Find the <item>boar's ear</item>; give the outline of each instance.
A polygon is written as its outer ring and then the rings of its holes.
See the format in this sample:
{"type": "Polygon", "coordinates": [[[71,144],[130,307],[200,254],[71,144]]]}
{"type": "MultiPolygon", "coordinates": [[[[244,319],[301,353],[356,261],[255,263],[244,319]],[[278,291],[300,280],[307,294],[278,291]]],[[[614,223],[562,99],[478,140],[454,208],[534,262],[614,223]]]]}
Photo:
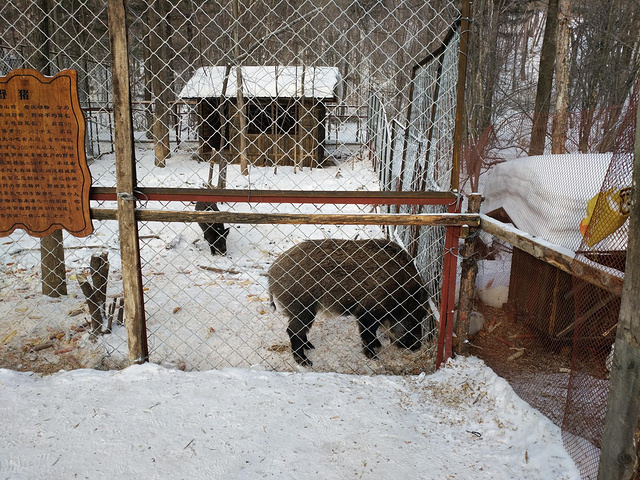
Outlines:
{"type": "Polygon", "coordinates": [[[224,228],[222,234],[223,237],[227,237],[230,229],[230,227],[226,227],[228,228],[224,228]]]}

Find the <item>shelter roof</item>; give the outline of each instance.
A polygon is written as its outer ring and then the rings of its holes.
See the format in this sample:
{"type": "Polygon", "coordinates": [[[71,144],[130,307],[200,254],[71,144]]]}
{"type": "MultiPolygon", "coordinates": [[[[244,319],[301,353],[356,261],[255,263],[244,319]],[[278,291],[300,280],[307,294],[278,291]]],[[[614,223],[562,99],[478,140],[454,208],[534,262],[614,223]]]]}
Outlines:
{"type": "MultiPolygon", "coordinates": [[[[242,76],[243,94],[248,97],[285,97],[334,98],[340,95],[339,89],[341,85],[339,70],[335,67],[274,66],[241,66],[242,76]]],[[[208,66],[198,68],[192,77],[185,85],[179,94],[180,98],[212,98],[221,97],[226,68],[225,66],[208,66]]],[[[237,82],[236,67],[232,67],[230,73],[226,90],[226,96],[232,98],[237,95],[237,82]]]]}
{"type": "Polygon", "coordinates": [[[518,228],[553,243],[575,251],[581,245],[580,222],[586,215],[587,202],[599,192],[612,157],[611,153],[606,154],[572,154],[533,156],[509,161],[495,166],[489,174],[483,193],[485,198],[480,211],[503,221],[510,221],[518,228]]]}

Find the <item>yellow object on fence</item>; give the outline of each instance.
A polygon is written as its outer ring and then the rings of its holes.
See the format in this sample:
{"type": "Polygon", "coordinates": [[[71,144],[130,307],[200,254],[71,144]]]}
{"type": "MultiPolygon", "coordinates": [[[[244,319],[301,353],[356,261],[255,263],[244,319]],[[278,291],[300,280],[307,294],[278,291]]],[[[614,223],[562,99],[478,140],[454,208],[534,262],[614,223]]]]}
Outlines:
{"type": "Polygon", "coordinates": [[[587,205],[587,216],[580,222],[580,230],[584,238],[585,243],[588,247],[592,247],[612,234],[620,228],[629,217],[631,196],[631,187],[619,189],[610,189],[605,192],[600,192],[590,199],[587,205]]]}

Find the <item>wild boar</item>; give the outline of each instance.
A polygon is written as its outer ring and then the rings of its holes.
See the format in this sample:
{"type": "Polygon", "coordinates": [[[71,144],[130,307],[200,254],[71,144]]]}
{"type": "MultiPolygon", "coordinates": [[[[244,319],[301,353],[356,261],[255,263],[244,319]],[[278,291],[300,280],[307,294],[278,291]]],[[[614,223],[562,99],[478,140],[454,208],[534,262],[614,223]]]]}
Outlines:
{"type": "MultiPolygon", "coordinates": [[[[209,243],[210,249],[212,255],[220,254],[223,255],[227,253],[227,245],[226,240],[230,229],[225,227],[223,223],[197,223],[203,231],[205,240],[209,243]]],[[[219,211],[216,203],[212,202],[207,202],[197,201],[195,207],[195,211],[219,211]]]]}
{"type": "Polygon", "coordinates": [[[273,303],[289,320],[287,331],[289,336],[294,359],[298,364],[312,366],[304,351],[315,347],[308,341],[307,335],[319,310],[324,309],[338,315],[352,315],[356,317],[363,346],[363,353],[370,358],[376,358],[376,350],[382,345],[377,337],[377,331],[381,324],[388,327],[392,343],[415,351],[421,347],[422,333],[422,321],[427,313],[427,293],[422,280],[409,255],[396,243],[382,239],[354,240],[323,239],[304,241],[280,255],[268,270],[268,281],[269,295],[273,303]]]}

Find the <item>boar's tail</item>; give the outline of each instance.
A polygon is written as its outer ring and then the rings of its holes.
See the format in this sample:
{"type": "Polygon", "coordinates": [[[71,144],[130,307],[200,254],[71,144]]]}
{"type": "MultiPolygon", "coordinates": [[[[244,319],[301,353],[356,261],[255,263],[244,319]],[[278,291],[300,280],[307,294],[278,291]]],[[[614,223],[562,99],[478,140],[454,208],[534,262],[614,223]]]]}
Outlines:
{"type": "Polygon", "coordinates": [[[276,311],[276,306],[273,297],[272,293],[269,290],[268,296],[269,294],[269,300],[270,306],[272,310],[272,311],[276,311]]]}

